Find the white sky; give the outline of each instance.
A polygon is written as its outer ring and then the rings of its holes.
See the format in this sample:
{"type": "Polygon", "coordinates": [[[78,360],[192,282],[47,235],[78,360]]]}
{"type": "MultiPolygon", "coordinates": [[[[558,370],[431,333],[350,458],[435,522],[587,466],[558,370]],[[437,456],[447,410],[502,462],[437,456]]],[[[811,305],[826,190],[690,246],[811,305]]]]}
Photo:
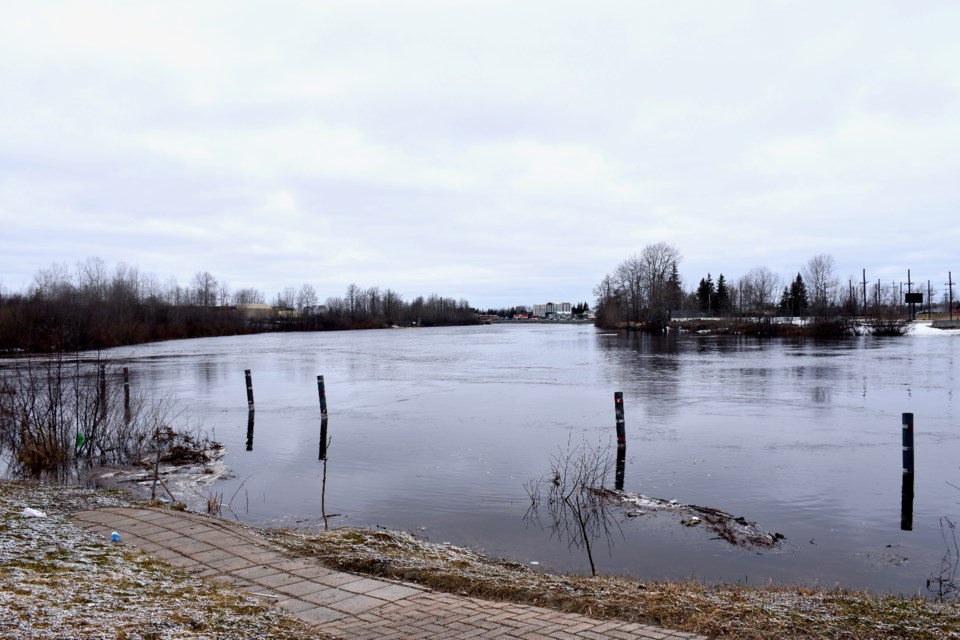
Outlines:
{"type": "Polygon", "coordinates": [[[349,283],[393,288],[408,297],[432,293],[467,299],[477,307],[593,299],[592,288],[623,259],[653,242],[669,241],[684,254],[679,268],[689,288],[708,272],[734,280],[755,265],[792,277],[813,254],[832,254],[843,282],[866,267],[868,281],[930,280],[942,290],[949,270],[960,277],[960,3],[954,1],[646,2],[481,1],[159,2],[31,2],[3,2],[0,23],[0,285],[9,292],[25,288],[39,268],[97,257],[187,284],[196,271],[209,271],[233,288],[258,287],[271,297],[282,287],[311,283],[321,298],[341,294],[349,283]]]}

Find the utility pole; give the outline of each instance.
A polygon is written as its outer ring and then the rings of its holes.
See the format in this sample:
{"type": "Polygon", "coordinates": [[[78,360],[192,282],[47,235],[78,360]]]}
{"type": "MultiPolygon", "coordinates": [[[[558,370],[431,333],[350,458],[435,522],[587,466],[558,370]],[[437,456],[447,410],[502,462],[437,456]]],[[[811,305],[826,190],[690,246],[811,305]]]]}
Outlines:
{"type": "Polygon", "coordinates": [[[863,315],[866,316],[867,312],[867,307],[868,303],[867,296],[867,283],[865,271],[865,267],[863,270],[863,280],[862,284],[863,288],[863,315]]]}
{"type": "Polygon", "coordinates": [[[952,321],[953,319],[953,291],[952,272],[948,272],[948,287],[949,309],[949,320],[952,321]]]}

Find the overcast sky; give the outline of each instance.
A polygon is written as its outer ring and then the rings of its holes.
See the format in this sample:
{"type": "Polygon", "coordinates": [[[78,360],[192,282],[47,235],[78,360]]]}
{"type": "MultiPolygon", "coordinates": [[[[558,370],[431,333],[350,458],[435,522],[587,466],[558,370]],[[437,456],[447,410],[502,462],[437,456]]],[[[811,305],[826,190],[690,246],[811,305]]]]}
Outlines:
{"type": "Polygon", "coordinates": [[[393,288],[407,297],[438,292],[482,307],[557,301],[592,301],[593,287],[623,259],[656,241],[672,242],[684,255],[679,269],[689,289],[708,272],[733,280],[757,265],[790,277],[814,254],[832,254],[842,281],[866,268],[869,281],[931,280],[941,291],[949,270],[960,277],[960,2],[774,2],[392,1],[244,2],[43,2],[4,2],[0,29],[0,285],[9,292],[25,289],[40,268],[97,257],[187,284],[196,271],[209,271],[233,288],[257,287],[271,297],[283,287],[312,283],[321,298],[341,294],[349,283],[393,288]]]}

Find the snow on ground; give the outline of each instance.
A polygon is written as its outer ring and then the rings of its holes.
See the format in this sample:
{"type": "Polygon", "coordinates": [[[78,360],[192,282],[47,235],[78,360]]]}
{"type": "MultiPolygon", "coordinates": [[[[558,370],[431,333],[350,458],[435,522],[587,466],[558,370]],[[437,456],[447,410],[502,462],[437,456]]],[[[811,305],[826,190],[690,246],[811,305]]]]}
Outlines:
{"type": "Polygon", "coordinates": [[[932,327],[932,323],[928,321],[914,321],[908,331],[908,335],[919,336],[953,336],[960,335],[960,329],[941,329],[932,327]]]}

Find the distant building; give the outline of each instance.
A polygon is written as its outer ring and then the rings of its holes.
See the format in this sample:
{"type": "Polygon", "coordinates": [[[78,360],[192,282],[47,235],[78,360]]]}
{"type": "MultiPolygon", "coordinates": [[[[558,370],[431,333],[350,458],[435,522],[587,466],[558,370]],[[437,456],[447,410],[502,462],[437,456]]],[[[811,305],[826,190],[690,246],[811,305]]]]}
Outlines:
{"type": "Polygon", "coordinates": [[[237,309],[241,312],[246,319],[255,319],[259,320],[264,319],[268,319],[274,317],[275,313],[274,309],[270,305],[255,303],[242,303],[237,305],[237,309]]]}
{"type": "Polygon", "coordinates": [[[555,303],[549,302],[545,304],[537,304],[533,305],[533,315],[544,318],[551,317],[567,317],[572,315],[572,306],[570,302],[555,303]]]}

